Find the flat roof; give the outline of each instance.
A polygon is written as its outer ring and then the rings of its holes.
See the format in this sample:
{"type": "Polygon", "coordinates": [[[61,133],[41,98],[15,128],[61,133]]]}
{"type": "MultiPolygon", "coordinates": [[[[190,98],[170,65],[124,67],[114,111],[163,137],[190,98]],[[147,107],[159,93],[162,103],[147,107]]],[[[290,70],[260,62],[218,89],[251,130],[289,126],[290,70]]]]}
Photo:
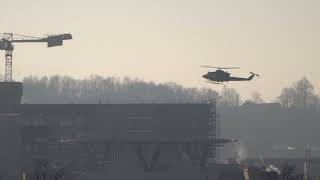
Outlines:
{"type": "Polygon", "coordinates": [[[202,110],[206,110],[209,108],[209,104],[205,103],[179,103],[175,104],[171,103],[139,103],[135,104],[32,104],[0,105],[0,114],[10,114],[29,113],[46,112],[50,113],[59,112],[63,113],[65,112],[82,113],[86,113],[90,112],[95,113],[121,112],[122,111],[128,112],[151,111],[161,111],[165,112],[170,111],[173,109],[176,110],[181,108],[183,110],[191,110],[189,111],[204,109],[202,110]]]}

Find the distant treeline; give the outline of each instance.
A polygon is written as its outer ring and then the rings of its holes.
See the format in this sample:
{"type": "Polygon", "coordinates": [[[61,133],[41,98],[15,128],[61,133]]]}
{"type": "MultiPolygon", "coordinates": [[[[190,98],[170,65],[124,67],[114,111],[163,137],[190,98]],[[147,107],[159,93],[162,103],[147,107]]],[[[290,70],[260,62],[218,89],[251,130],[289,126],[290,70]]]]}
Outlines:
{"type": "Polygon", "coordinates": [[[199,102],[218,97],[218,93],[212,89],[206,88],[187,88],[172,82],[157,84],[153,82],[146,82],[139,79],[132,79],[127,77],[122,79],[113,77],[104,77],[95,75],[85,79],[77,79],[65,76],[57,76],[47,77],[45,76],[40,78],[31,76],[24,78],[23,82],[24,84],[24,90],[23,103],[48,103],[56,104],[75,103],[79,104],[90,103],[154,103],[195,102],[199,102]]]}
{"type": "MultiPolygon", "coordinates": [[[[77,79],[66,76],[55,75],[50,77],[38,77],[30,76],[23,79],[24,89],[23,103],[41,103],[63,104],[70,103],[81,104],[90,103],[88,104],[105,103],[183,103],[201,102],[215,98],[220,106],[239,106],[243,104],[260,104],[265,102],[259,92],[253,92],[251,99],[242,101],[240,96],[236,89],[224,87],[220,93],[210,88],[187,88],[173,82],[163,83],[146,82],[142,80],[126,77],[122,79],[113,77],[105,77],[93,75],[85,79],[77,79]]],[[[312,84],[307,78],[303,78],[293,83],[292,86],[283,88],[282,92],[274,102],[280,103],[283,107],[290,108],[306,108],[319,109],[320,103],[320,99],[318,95],[314,93],[314,88],[312,84]]]]}

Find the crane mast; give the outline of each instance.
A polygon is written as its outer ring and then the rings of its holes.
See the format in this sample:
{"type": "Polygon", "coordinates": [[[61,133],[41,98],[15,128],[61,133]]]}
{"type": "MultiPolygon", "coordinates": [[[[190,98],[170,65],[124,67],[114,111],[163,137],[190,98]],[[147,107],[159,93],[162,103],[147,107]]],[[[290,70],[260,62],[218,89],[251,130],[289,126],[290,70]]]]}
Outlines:
{"type": "Polygon", "coordinates": [[[5,82],[12,82],[12,62],[14,46],[13,44],[16,43],[40,43],[38,42],[47,43],[48,48],[50,47],[61,46],[63,45],[63,41],[72,39],[72,35],[71,34],[67,34],[49,35],[45,37],[40,38],[38,37],[33,37],[29,36],[10,33],[4,33],[0,34],[0,50],[4,50],[5,52],[5,79],[4,77],[5,82]]]}
{"type": "Polygon", "coordinates": [[[12,58],[13,46],[11,42],[13,39],[13,35],[10,33],[5,33],[5,37],[7,41],[7,46],[5,52],[5,81],[7,81],[11,82],[12,80],[12,58]]]}

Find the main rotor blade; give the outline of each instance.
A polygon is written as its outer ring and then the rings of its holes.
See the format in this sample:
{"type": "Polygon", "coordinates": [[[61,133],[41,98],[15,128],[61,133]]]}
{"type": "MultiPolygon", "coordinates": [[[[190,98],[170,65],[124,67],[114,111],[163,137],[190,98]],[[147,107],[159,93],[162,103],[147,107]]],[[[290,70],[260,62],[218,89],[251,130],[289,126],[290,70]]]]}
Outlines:
{"type": "Polygon", "coordinates": [[[241,69],[238,67],[219,67],[213,66],[201,65],[201,67],[211,68],[220,69],[241,69]]]}

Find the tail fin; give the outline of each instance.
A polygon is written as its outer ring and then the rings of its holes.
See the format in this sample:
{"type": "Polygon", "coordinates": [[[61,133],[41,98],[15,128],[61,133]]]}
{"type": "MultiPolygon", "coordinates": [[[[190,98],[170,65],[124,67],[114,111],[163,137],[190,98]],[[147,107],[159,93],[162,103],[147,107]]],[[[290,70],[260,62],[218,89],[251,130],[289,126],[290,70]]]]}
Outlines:
{"type": "Polygon", "coordinates": [[[255,75],[253,73],[249,78],[248,76],[248,80],[252,80],[255,75]]]}
{"type": "Polygon", "coordinates": [[[255,73],[251,72],[249,73],[253,74],[249,77],[248,76],[248,80],[252,80],[254,76],[260,77],[258,76],[261,76],[255,73]]]}

